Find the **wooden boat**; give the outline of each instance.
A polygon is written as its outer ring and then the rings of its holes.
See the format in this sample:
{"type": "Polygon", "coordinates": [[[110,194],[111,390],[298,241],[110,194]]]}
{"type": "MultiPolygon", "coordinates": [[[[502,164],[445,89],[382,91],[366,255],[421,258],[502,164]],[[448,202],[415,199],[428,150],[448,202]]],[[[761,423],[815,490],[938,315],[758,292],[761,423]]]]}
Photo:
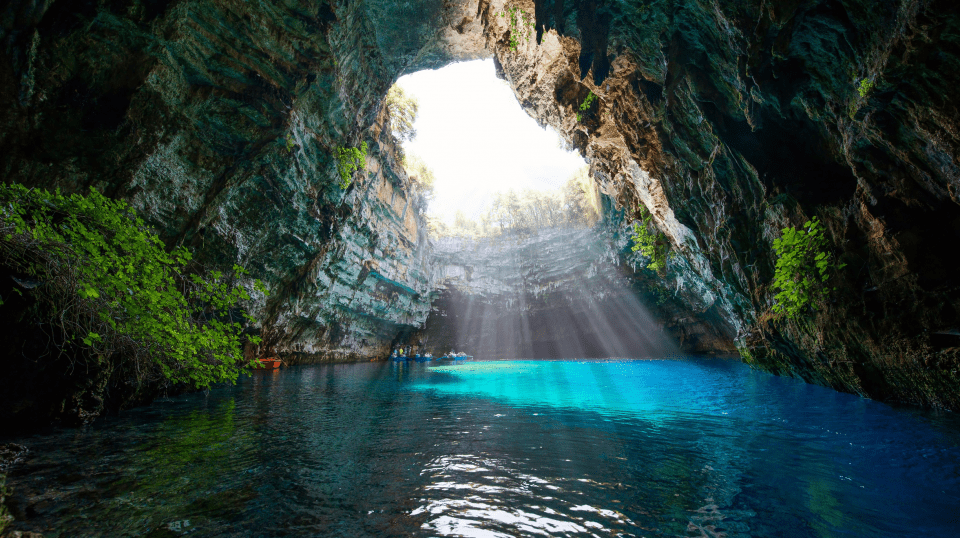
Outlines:
{"type": "Polygon", "coordinates": [[[274,357],[269,358],[259,358],[260,365],[255,362],[252,365],[253,369],[262,370],[274,370],[279,368],[282,362],[280,358],[274,357]]]}

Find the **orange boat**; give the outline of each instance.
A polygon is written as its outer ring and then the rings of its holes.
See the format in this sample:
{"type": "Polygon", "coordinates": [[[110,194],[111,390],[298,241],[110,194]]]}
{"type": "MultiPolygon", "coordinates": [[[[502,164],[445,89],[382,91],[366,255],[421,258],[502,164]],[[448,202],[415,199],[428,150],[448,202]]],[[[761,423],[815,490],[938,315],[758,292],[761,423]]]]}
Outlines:
{"type": "Polygon", "coordinates": [[[277,369],[280,367],[282,360],[276,357],[269,358],[260,358],[259,360],[260,364],[258,365],[255,361],[252,365],[254,369],[263,370],[272,370],[277,369]]]}

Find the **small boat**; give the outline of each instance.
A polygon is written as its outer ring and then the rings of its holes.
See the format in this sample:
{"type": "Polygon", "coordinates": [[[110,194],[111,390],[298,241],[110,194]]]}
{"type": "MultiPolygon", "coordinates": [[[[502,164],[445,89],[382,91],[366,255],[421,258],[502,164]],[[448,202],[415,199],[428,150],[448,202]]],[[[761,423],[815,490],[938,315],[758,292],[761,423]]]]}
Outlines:
{"type": "Polygon", "coordinates": [[[269,358],[260,358],[258,365],[256,361],[252,365],[253,369],[260,370],[274,370],[279,368],[282,362],[281,358],[274,357],[269,358]]]}
{"type": "Polygon", "coordinates": [[[399,362],[404,361],[410,360],[410,357],[391,355],[391,360],[399,362]]]}
{"type": "Polygon", "coordinates": [[[469,359],[473,359],[473,356],[468,355],[464,354],[455,354],[453,355],[448,355],[438,358],[441,359],[449,359],[458,360],[469,359]]]}

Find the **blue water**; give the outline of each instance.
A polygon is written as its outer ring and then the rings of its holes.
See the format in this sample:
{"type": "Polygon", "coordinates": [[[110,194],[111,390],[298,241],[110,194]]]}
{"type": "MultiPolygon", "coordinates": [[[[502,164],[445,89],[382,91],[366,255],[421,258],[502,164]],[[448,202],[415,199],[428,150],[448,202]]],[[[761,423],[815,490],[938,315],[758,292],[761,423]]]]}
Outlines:
{"type": "Polygon", "coordinates": [[[97,422],[91,427],[14,439],[32,449],[27,460],[13,470],[15,529],[41,531],[46,536],[451,536],[484,537],[543,536],[826,537],[951,537],[960,535],[960,420],[953,414],[900,408],[753,371],[735,361],[690,358],[683,360],[531,361],[439,363],[376,363],[299,367],[254,376],[234,385],[165,401],[97,422]]]}

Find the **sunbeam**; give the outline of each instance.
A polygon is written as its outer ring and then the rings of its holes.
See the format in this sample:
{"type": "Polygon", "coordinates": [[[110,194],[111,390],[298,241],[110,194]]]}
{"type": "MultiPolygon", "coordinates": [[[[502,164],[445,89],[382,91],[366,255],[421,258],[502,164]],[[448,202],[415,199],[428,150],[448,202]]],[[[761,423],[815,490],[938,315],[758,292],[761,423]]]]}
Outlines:
{"type": "Polygon", "coordinates": [[[617,266],[617,256],[603,227],[542,229],[536,236],[470,240],[440,240],[437,245],[445,264],[443,270],[445,288],[423,330],[417,334],[415,344],[437,355],[452,350],[464,350],[482,358],[566,358],[659,357],[676,355],[679,351],[631,288],[617,266]]]}

